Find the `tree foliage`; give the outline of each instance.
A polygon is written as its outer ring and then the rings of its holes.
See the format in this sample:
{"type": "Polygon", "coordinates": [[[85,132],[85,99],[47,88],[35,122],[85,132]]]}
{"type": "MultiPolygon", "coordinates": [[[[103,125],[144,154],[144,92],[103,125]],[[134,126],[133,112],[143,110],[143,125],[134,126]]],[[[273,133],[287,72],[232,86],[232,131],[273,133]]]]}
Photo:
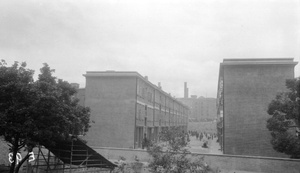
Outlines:
{"type": "Polygon", "coordinates": [[[160,138],[160,143],[155,143],[150,146],[147,151],[153,158],[149,165],[150,171],[154,173],[205,173],[211,169],[204,163],[203,158],[193,160],[187,156],[191,153],[186,148],[189,141],[188,135],[182,131],[179,127],[171,127],[170,129],[162,131],[159,136],[160,138]]]}
{"type": "Polygon", "coordinates": [[[82,132],[87,132],[89,125],[89,108],[78,105],[78,99],[75,99],[76,89],[72,87],[69,83],[53,76],[54,70],[52,69],[46,64],[40,69],[41,73],[36,81],[33,80],[34,71],[26,68],[26,63],[21,63],[16,62],[9,68],[3,59],[0,64],[0,136],[3,136],[10,146],[10,150],[13,154],[13,160],[16,161],[16,154],[22,149],[28,152],[28,153],[18,165],[15,170],[16,162],[12,162],[10,172],[17,172],[22,163],[29,158],[29,153],[37,144],[46,145],[54,145],[56,140],[68,140],[71,134],[75,136],[82,132]]]}
{"type": "Polygon", "coordinates": [[[271,143],[274,149],[279,152],[284,153],[291,156],[291,158],[300,158],[300,134],[298,133],[300,125],[300,78],[296,78],[294,79],[290,79],[286,81],[286,86],[289,91],[278,94],[275,99],[270,102],[268,109],[268,114],[273,116],[267,120],[267,127],[271,133],[272,138],[271,143]]]}

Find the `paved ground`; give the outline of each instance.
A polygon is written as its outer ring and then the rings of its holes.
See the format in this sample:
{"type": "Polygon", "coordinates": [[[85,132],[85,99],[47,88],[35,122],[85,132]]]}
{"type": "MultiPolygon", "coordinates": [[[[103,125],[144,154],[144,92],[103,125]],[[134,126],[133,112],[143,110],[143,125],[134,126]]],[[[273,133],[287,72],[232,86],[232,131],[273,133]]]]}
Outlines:
{"type": "MultiPolygon", "coordinates": [[[[218,142],[216,142],[217,138],[212,139],[214,140],[209,140],[206,138],[202,139],[202,141],[201,141],[194,136],[190,136],[189,151],[191,151],[193,153],[211,154],[222,154],[222,151],[220,150],[220,146],[218,142]],[[204,141],[208,141],[208,148],[202,148],[204,141]]],[[[236,170],[219,170],[216,172],[221,173],[255,173],[257,172],[252,172],[236,170]]]]}
{"type": "Polygon", "coordinates": [[[222,152],[220,149],[219,151],[220,147],[219,143],[216,142],[217,138],[212,139],[208,140],[207,138],[202,139],[202,141],[201,141],[194,136],[190,136],[189,151],[193,153],[197,153],[208,154],[206,153],[213,154],[222,154],[222,152]],[[204,141],[208,141],[208,148],[202,148],[204,141]]]}

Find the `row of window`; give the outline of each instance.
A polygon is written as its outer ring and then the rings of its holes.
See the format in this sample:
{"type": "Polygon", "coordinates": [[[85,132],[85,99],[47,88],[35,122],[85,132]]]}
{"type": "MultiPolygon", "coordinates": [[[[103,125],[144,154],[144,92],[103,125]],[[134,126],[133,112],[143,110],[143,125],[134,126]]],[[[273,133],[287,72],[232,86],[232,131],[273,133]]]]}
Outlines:
{"type": "MultiPolygon", "coordinates": [[[[183,113],[184,112],[179,112],[175,110],[176,111],[171,111],[171,109],[170,108],[165,110],[164,112],[161,108],[159,110],[155,109],[155,111],[152,110],[154,109],[150,108],[150,114],[154,114],[154,111],[155,112],[159,111],[159,113],[155,113],[156,114],[154,115],[159,115],[163,116],[164,115],[171,114],[181,116],[185,117],[184,116],[188,117],[188,115],[183,113]]],[[[147,116],[149,111],[148,111],[149,109],[147,105],[144,106],[145,107],[144,114],[145,112],[145,116],[147,116]]],[[[138,115],[141,115],[142,113],[142,109],[144,108],[141,108],[142,106],[139,106],[138,111],[138,115]]]]}
{"type": "Polygon", "coordinates": [[[164,112],[156,110],[150,109],[146,106],[138,105],[137,112],[137,120],[143,121],[142,120],[146,119],[144,118],[148,118],[148,121],[152,121],[154,120],[156,122],[161,122],[159,121],[166,122],[170,121],[173,122],[179,122],[183,123],[187,122],[187,115],[179,115],[173,114],[169,112],[164,112]],[[145,109],[142,108],[145,107],[145,109]]]}
{"type": "Polygon", "coordinates": [[[155,103],[155,106],[159,106],[160,108],[165,106],[166,107],[174,107],[174,109],[180,111],[178,112],[182,112],[186,113],[187,111],[185,107],[179,103],[172,101],[174,100],[168,97],[172,97],[161,93],[159,90],[155,89],[145,82],[143,80],[139,79],[138,78],[137,93],[138,97],[144,101],[145,102],[147,102],[153,104],[155,103]]]}

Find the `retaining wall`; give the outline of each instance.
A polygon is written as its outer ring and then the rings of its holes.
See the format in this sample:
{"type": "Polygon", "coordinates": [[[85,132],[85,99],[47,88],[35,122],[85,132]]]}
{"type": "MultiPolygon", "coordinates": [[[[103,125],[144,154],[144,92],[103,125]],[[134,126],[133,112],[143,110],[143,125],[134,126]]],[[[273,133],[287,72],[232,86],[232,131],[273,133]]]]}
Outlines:
{"type": "MultiPolygon", "coordinates": [[[[205,162],[216,172],[228,172],[232,173],[234,172],[239,173],[237,172],[251,173],[249,172],[258,173],[300,173],[300,160],[295,159],[279,158],[263,157],[249,156],[227,155],[202,154],[198,153],[192,153],[190,156],[193,158],[203,157],[205,162]]],[[[142,162],[149,162],[151,159],[150,155],[144,150],[129,149],[109,148],[92,148],[108,159],[114,160],[118,160],[121,155],[128,161],[133,161],[137,158],[142,162]]]]}

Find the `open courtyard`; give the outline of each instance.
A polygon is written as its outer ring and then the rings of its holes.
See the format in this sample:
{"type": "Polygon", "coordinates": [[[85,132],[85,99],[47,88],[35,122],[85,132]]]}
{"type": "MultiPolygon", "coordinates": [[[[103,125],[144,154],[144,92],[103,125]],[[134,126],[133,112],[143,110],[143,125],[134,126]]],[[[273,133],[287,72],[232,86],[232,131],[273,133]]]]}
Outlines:
{"type": "Polygon", "coordinates": [[[201,141],[194,136],[190,136],[190,141],[188,147],[190,152],[194,153],[209,154],[222,154],[222,151],[220,150],[220,146],[218,142],[217,143],[217,138],[209,139],[208,139],[204,136],[202,140],[201,141]],[[204,148],[202,147],[204,142],[208,141],[208,148],[204,148]]]}

